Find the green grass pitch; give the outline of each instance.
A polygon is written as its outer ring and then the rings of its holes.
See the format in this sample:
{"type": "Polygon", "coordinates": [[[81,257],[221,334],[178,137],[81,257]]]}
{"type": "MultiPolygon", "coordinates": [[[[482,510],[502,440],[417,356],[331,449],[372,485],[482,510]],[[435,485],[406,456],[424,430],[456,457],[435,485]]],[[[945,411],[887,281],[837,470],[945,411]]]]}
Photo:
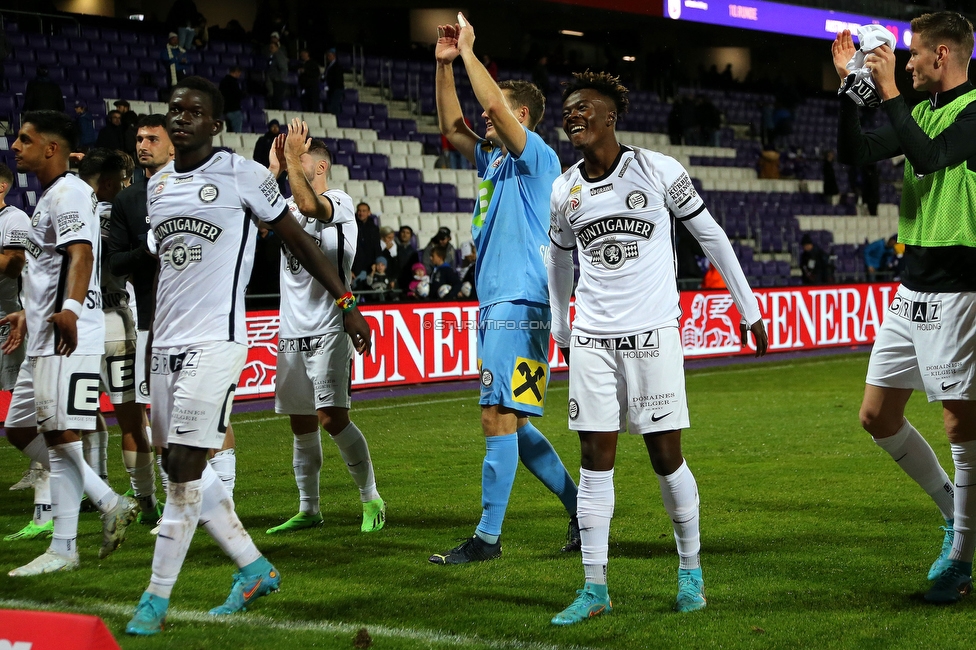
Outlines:
{"type": "MultiPolygon", "coordinates": [[[[323,527],[278,538],[263,532],[297,512],[288,421],[268,412],[235,415],[238,450],[237,509],[258,545],[283,574],[282,591],[257,602],[250,612],[217,623],[202,614],[225,599],[233,567],[204,532],[198,530],[173,596],[167,631],[151,639],[126,638],[121,631],[149,578],[153,541],[146,527],[133,526],[125,544],[106,561],[96,559],[101,530],[96,515],[83,513],[79,541],[83,566],[76,572],[14,581],[5,572],[42,552],[46,541],[0,543],[0,607],[45,608],[102,615],[124,648],[207,650],[254,648],[352,648],[357,629],[368,628],[375,648],[553,648],[962,648],[976,619],[971,602],[940,609],[922,603],[926,573],[941,544],[940,517],[932,502],[861,429],[857,420],[867,356],[857,354],[689,371],[687,384],[693,427],[684,434],[684,452],[700,486],[703,566],[709,607],[702,612],[682,616],[669,611],[676,592],[677,561],[671,528],[643,445],[631,436],[621,438],[616,471],[616,510],[611,530],[609,580],[614,613],[576,626],[555,629],[548,620],[574,598],[583,581],[579,555],[559,554],[568,521],[558,501],[522,467],[518,473],[505,524],[501,560],[462,568],[432,566],[426,558],[472,533],[480,515],[480,477],[484,446],[474,391],[360,402],[352,415],[369,440],[379,489],[389,506],[387,527],[377,534],[361,535],[359,496],[335,447],[325,439],[322,483],[323,527]]],[[[6,491],[26,467],[25,459],[6,443],[0,443],[0,535],[19,529],[30,517],[30,493],[6,491]]],[[[546,415],[538,424],[578,478],[578,441],[567,429],[567,382],[551,384],[546,415]]],[[[939,406],[915,395],[907,414],[951,469],[939,406]]],[[[112,484],[119,490],[128,486],[115,437],[110,442],[112,484]]]]}

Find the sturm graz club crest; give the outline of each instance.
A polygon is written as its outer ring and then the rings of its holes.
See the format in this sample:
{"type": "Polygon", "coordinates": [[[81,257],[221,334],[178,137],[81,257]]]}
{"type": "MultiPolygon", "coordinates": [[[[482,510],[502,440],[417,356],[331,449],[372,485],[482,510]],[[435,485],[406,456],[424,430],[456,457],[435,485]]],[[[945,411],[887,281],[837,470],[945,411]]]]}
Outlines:
{"type": "Polygon", "coordinates": [[[635,258],[639,256],[639,248],[635,242],[626,242],[610,241],[601,245],[595,250],[591,252],[592,256],[591,263],[613,270],[621,267],[627,259],[635,258]]]}
{"type": "Polygon", "coordinates": [[[488,387],[492,386],[493,380],[493,375],[490,370],[484,369],[481,374],[481,382],[483,386],[488,387]]]}
{"type": "Polygon", "coordinates": [[[577,420],[579,413],[579,405],[577,401],[572,397],[569,401],[569,416],[571,420],[577,420]]]}
{"type": "Polygon", "coordinates": [[[645,207],[647,203],[646,196],[641,192],[636,190],[629,193],[626,199],[627,206],[632,209],[640,209],[645,207]]]}
{"type": "Polygon", "coordinates": [[[285,252],[286,256],[286,263],[288,271],[294,275],[297,275],[302,269],[301,263],[299,261],[295,256],[286,250],[285,252]]]}
{"type": "Polygon", "coordinates": [[[199,199],[205,203],[211,203],[219,196],[218,188],[212,184],[206,184],[199,190],[199,199]]]}

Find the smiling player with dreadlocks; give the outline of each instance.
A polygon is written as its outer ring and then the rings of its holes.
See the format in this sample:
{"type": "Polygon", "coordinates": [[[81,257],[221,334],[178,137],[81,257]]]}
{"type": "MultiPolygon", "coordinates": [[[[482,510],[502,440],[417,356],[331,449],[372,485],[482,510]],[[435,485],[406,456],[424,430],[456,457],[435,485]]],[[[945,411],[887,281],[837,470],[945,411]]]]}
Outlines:
{"type": "Polygon", "coordinates": [[[551,620],[554,625],[569,625],[612,610],[606,582],[609,529],[614,507],[613,472],[618,433],[626,429],[643,438],[673,527],[680,561],[676,610],[688,613],[706,606],[699,556],[698,496],[696,482],[681,453],[680,430],[689,426],[681,344],[677,324],[680,313],[673,242],[674,220],[682,220],[724,279],[744,320],[740,328],[743,343],[749,329],[755,335],[757,355],[765,354],[767,338],[758,307],[727,238],[706,209],[683,166],[669,156],[617,143],[615,128],[618,117],[628,109],[627,89],[611,74],[588,72],[575,74],[563,92],[563,130],[584,159],[554,181],[551,197],[551,243],[548,267],[552,313],[552,336],[570,361],[569,428],[578,432],[581,445],[581,476],[577,503],[586,583],[574,602],[551,620]],[[569,304],[573,283],[573,249],[579,249],[580,278],[576,293],[576,315],[570,332],[569,304]]]}

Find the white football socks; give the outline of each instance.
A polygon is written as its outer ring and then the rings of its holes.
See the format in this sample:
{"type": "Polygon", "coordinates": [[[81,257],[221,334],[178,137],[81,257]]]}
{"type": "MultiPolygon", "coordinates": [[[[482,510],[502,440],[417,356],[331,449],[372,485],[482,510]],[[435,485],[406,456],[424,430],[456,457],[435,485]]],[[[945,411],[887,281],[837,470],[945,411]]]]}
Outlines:
{"type": "Polygon", "coordinates": [[[175,584],[194,534],[199,520],[203,502],[202,487],[203,479],[182,483],[170,483],[155,546],[152,564],[152,576],[146,592],[168,599],[175,584]]]}
{"type": "Polygon", "coordinates": [[[234,504],[214,470],[209,466],[205,466],[201,480],[202,502],[199,523],[222,549],[239,567],[243,567],[258,559],[261,555],[234,510],[234,504]]]}
{"type": "Polygon", "coordinates": [[[45,469],[50,470],[50,454],[43,434],[37,434],[24,449],[22,453],[34,462],[39,463],[45,469]]]}
{"type": "Polygon", "coordinates": [[[362,503],[380,498],[379,494],[376,489],[374,473],[367,442],[365,438],[354,422],[351,422],[337,435],[331,437],[339,449],[340,453],[360,491],[362,503]]]}
{"type": "Polygon", "coordinates": [[[84,490],[93,504],[101,513],[105,513],[115,508],[119,501],[119,497],[107,483],[83,459],[81,455],[82,451],[79,442],[78,453],[78,460],[80,461],[83,474],[84,486],[84,490]]]}
{"type": "Polygon", "coordinates": [[[976,521],[976,494],[969,493],[976,490],[976,440],[962,443],[950,443],[955,466],[954,533],[953,545],[948,559],[972,563],[976,544],[976,530],[972,529],[976,521]]]}
{"type": "Polygon", "coordinates": [[[54,531],[50,549],[64,556],[74,556],[77,552],[76,543],[80,502],[84,487],[83,468],[89,469],[83,459],[82,443],[78,441],[54,446],[49,449],[51,472],[51,484],[54,531]]]}
{"type": "Polygon", "coordinates": [[[50,471],[43,468],[39,470],[33,486],[34,492],[34,508],[35,508],[33,521],[35,525],[42,526],[52,519],[53,515],[51,492],[50,471]]]}
{"type": "Polygon", "coordinates": [[[168,494],[168,474],[165,470],[163,466],[163,457],[161,452],[160,454],[156,456],[156,463],[160,478],[163,490],[163,494],[168,494]]]}
{"type": "Polygon", "coordinates": [[[675,537],[680,569],[694,569],[700,567],[699,501],[696,480],[684,460],[678,470],[667,476],[657,475],[665,508],[671,518],[675,537]]]}
{"type": "Polygon", "coordinates": [[[615,504],[615,496],[613,480],[614,470],[604,471],[595,471],[581,468],[577,502],[577,516],[580,530],[582,557],[586,582],[596,584],[606,584],[609,532],[615,504]]]}
{"type": "Polygon", "coordinates": [[[82,440],[84,448],[84,455],[87,462],[97,475],[103,479],[107,478],[107,457],[108,435],[108,431],[96,431],[94,432],[84,432],[82,436],[82,440]]]}
{"type": "Polygon", "coordinates": [[[314,432],[294,436],[293,449],[293,469],[300,496],[299,513],[314,515],[320,511],[320,474],[323,463],[323,455],[320,432],[317,428],[314,432]]]}
{"type": "Polygon", "coordinates": [[[233,500],[236,481],[236,454],[234,448],[218,451],[210,460],[209,464],[220,479],[228,496],[233,500]]]}
{"type": "Polygon", "coordinates": [[[123,461],[130,478],[130,485],[137,499],[144,504],[144,510],[151,510],[156,507],[155,490],[155,475],[153,457],[152,452],[140,452],[123,450],[123,461]]]}
{"type": "Polygon", "coordinates": [[[890,454],[899,466],[933,499],[946,521],[953,520],[954,502],[954,494],[952,483],[943,469],[930,445],[911,424],[906,418],[894,436],[874,439],[877,444],[890,454]]]}

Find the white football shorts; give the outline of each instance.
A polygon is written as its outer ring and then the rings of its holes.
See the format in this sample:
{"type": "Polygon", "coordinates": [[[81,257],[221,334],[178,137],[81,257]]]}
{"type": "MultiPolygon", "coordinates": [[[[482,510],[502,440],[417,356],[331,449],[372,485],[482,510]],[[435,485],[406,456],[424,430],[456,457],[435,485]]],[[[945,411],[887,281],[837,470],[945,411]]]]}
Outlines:
{"type": "Polygon", "coordinates": [[[104,312],[106,334],[105,351],[101,365],[101,375],[103,390],[107,393],[112,404],[118,404],[134,402],[136,393],[136,335],[131,315],[128,311],[113,310],[104,312]]]}
{"type": "Polygon", "coordinates": [[[99,408],[99,366],[102,358],[97,355],[82,355],[74,354],[69,357],[56,355],[37,357],[28,357],[22,365],[11,400],[5,424],[9,427],[37,427],[40,433],[69,430],[76,431],[96,430],[96,418],[99,408]]]}
{"type": "Polygon", "coordinates": [[[678,327],[664,327],[634,335],[614,338],[592,338],[574,333],[571,344],[569,396],[569,428],[574,431],[597,432],[628,431],[633,434],[644,434],[684,429],[690,425],[686,398],[682,348],[678,327]]]}
{"type": "Polygon", "coordinates": [[[151,420],[153,444],[164,447],[173,444],[210,449],[221,449],[229,425],[235,391],[247,356],[247,346],[233,342],[219,341],[167,348],[154,348],[151,362],[151,420]]]}
{"type": "Polygon", "coordinates": [[[275,413],[294,415],[314,415],[318,409],[329,407],[350,408],[351,363],[354,351],[349,335],[343,331],[318,336],[279,340],[278,348],[275,399],[275,413]]]}
{"type": "Polygon", "coordinates": [[[888,308],[872,349],[866,380],[867,384],[887,388],[913,389],[925,392],[929,401],[956,400],[971,401],[975,399],[974,376],[976,372],[976,292],[948,293],[917,292],[900,286],[888,308]]]}

